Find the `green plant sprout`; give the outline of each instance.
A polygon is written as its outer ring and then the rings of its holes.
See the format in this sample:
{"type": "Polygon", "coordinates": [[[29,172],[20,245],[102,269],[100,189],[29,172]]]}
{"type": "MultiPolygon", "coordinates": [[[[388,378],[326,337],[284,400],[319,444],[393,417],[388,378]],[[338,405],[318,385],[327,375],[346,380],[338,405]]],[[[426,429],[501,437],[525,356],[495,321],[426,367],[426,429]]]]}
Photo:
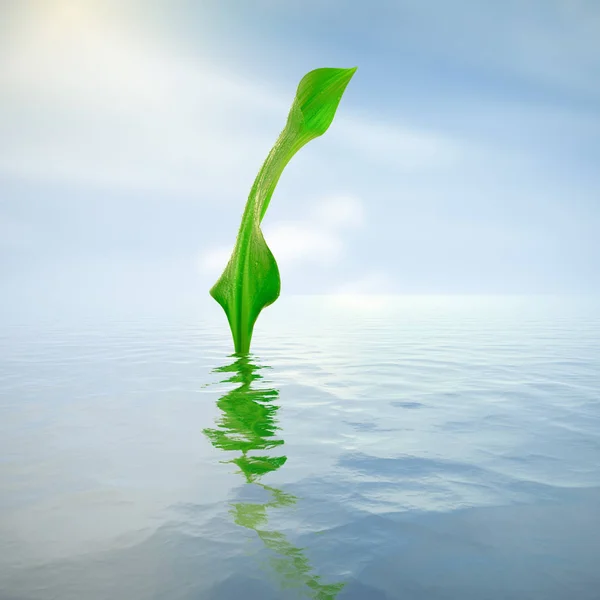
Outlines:
{"type": "Polygon", "coordinates": [[[222,306],[227,316],[232,333],[236,354],[248,354],[255,323],[262,309],[271,304],[279,297],[281,284],[278,266],[263,236],[260,226],[278,181],[285,167],[291,159],[305,144],[326,132],[332,122],[344,91],[357,67],[349,69],[323,68],[314,70],[305,75],[300,82],[284,129],[263,164],[252,186],[242,218],[234,250],[224,271],[210,291],[211,296],[222,306]]]}

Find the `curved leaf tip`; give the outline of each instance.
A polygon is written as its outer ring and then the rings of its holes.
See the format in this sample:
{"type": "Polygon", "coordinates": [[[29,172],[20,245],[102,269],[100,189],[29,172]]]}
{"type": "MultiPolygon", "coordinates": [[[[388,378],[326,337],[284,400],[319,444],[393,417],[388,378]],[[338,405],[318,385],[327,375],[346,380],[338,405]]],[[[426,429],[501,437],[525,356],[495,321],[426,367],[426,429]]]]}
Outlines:
{"type": "Polygon", "coordinates": [[[314,70],[306,74],[299,83],[295,102],[304,117],[304,124],[307,130],[315,137],[319,136],[326,132],[332,122],[342,96],[357,67],[348,69],[332,68],[322,68],[314,70]]]}

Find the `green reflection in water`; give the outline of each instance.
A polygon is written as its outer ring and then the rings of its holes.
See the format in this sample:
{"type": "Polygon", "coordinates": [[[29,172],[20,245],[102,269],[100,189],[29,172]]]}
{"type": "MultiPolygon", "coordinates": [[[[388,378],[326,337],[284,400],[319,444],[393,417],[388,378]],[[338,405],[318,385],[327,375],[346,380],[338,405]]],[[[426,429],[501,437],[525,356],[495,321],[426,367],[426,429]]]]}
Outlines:
{"type": "Polygon", "coordinates": [[[224,395],[216,402],[222,414],[216,423],[217,427],[204,429],[204,433],[215,447],[225,451],[242,453],[237,457],[224,462],[237,464],[247,483],[259,486],[271,495],[267,503],[233,503],[231,513],[236,524],[255,531],[266,547],[276,554],[270,562],[284,588],[303,587],[311,598],[322,600],[335,600],[345,583],[327,584],[321,583],[320,576],[314,574],[303,548],[299,548],[290,543],[282,533],[268,529],[268,510],[293,506],[297,501],[297,497],[260,482],[262,476],[283,466],[287,460],[287,456],[271,456],[263,452],[279,448],[285,441],[277,438],[278,426],[276,422],[278,390],[264,387],[255,387],[255,382],[263,378],[259,371],[266,367],[254,365],[248,356],[235,355],[234,363],[218,368],[213,372],[230,374],[222,383],[235,383],[240,385],[224,395]]]}

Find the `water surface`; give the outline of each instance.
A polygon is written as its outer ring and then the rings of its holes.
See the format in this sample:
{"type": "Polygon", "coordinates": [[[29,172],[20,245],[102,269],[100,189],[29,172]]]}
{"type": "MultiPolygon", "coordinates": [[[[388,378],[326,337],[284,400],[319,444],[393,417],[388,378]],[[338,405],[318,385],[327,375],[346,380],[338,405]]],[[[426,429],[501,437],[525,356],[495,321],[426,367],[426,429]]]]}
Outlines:
{"type": "Polygon", "coordinates": [[[365,301],[283,297],[259,317],[251,357],[234,357],[225,320],[218,307],[154,318],[61,318],[4,324],[0,332],[0,600],[289,599],[568,599],[597,600],[600,580],[600,307],[594,300],[555,298],[375,298],[365,301]]]}

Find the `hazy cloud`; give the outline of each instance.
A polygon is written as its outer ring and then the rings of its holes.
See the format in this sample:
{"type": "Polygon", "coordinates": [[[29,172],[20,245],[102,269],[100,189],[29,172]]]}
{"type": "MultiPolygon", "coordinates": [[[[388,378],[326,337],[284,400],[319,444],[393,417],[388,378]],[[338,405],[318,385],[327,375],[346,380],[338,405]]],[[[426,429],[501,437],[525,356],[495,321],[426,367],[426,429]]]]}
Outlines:
{"type": "MultiPolygon", "coordinates": [[[[349,227],[354,228],[361,227],[364,223],[364,212],[362,202],[357,197],[339,194],[320,199],[312,208],[307,218],[289,222],[275,222],[264,227],[264,236],[280,267],[292,267],[299,264],[310,263],[325,267],[332,267],[343,257],[345,248],[344,239],[344,230],[349,227]]],[[[209,273],[220,273],[227,263],[234,245],[230,248],[224,247],[209,249],[200,255],[200,265],[202,270],[209,273]]]]}

